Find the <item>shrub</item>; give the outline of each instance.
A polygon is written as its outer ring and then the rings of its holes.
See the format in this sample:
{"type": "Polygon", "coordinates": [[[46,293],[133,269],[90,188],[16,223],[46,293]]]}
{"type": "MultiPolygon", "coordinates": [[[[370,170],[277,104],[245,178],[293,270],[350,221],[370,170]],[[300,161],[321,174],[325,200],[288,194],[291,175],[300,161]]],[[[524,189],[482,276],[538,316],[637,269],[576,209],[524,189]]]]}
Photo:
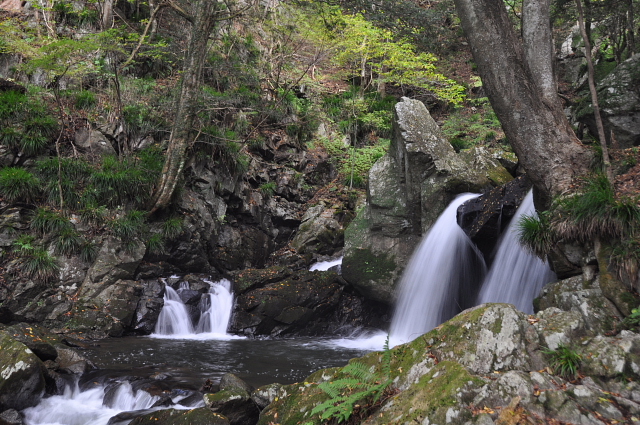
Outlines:
{"type": "Polygon", "coordinates": [[[76,108],[81,109],[90,108],[96,105],[97,99],[94,93],[87,90],[83,90],[79,92],[74,96],[74,103],[76,108]]]}
{"type": "Polygon", "coordinates": [[[8,167],[0,170],[0,193],[7,201],[12,202],[20,200],[28,202],[34,201],[40,192],[40,181],[33,174],[22,168],[12,167],[8,167]]]}

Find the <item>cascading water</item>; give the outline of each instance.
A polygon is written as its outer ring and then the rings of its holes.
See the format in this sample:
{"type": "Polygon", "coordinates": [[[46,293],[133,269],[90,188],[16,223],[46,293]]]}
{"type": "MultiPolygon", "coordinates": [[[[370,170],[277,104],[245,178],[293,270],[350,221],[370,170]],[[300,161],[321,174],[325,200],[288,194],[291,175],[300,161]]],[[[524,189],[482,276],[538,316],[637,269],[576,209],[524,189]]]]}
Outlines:
{"type": "Polygon", "coordinates": [[[450,204],[433,225],[412,256],[402,275],[399,285],[398,301],[392,321],[390,332],[390,338],[393,345],[411,340],[449,319],[462,310],[471,306],[476,296],[471,296],[486,272],[482,255],[457,223],[456,218],[458,206],[470,199],[479,196],[475,194],[465,194],[459,196],[450,204]]]}
{"type": "MultiPolygon", "coordinates": [[[[153,337],[186,338],[232,338],[226,332],[229,322],[233,305],[233,295],[230,289],[231,285],[230,281],[223,279],[217,282],[206,281],[210,286],[208,293],[202,295],[200,302],[200,312],[198,323],[194,326],[187,308],[177,291],[173,289],[167,285],[164,298],[165,304],[159,316],[153,337]]],[[[188,282],[182,282],[179,289],[189,289],[188,282]]]]}
{"type": "MultiPolygon", "coordinates": [[[[76,385],[66,387],[63,394],[43,399],[38,406],[25,409],[23,412],[26,425],[107,425],[112,417],[122,412],[151,409],[157,410],[159,407],[153,407],[161,398],[144,391],[135,391],[129,382],[122,382],[113,396],[108,401],[105,397],[105,387],[101,386],[82,391],[76,385]]],[[[194,407],[179,405],[181,396],[171,400],[174,404],[169,407],[180,409],[185,409],[202,406],[203,402],[194,407]]]]}
{"type": "Polygon", "coordinates": [[[532,191],[530,191],[521,204],[500,240],[494,261],[482,285],[478,298],[478,304],[490,302],[498,302],[514,304],[520,310],[529,314],[533,313],[533,301],[545,284],[555,280],[556,276],[550,269],[547,263],[525,250],[519,242],[518,229],[518,222],[522,216],[535,214],[532,191]]]}
{"type": "Polygon", "coordinates": [[[233,296],[230,289],[231,284],[227,279],[216,282],[205,281],[210,284],[209,292],[203,295],[200,304],[200,317],[196,329],[196,333],[207,333],[226,334],[233,305],[233,296]]]}

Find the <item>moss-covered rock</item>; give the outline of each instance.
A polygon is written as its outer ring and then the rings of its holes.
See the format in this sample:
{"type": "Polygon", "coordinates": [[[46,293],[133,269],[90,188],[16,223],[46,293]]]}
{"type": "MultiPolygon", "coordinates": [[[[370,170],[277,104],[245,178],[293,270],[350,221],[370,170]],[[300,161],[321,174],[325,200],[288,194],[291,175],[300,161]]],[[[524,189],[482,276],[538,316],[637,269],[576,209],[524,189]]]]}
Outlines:
{"type": "Polygon", "coordinates": [[[15,409],[19,410],[36,405],[44,393],[45,387],[45,377],[46,369],[41,361],[27,346],[16,340],[4,331],[0,331],[0,411],[8,409],[15,409]]]}

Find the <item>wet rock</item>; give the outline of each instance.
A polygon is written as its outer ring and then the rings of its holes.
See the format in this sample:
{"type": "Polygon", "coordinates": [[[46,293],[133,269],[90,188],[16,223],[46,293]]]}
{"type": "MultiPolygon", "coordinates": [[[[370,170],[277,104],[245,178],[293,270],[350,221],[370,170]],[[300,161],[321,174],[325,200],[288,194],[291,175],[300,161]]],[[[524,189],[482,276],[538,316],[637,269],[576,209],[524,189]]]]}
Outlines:
{"type": "Polygon", "coordinates": [[[167,409],[158,411],[135,418],[129,425],[155,425],[159,424],[166,425],[230,425],[229,420],[220,414],[213,412],[207,408],[197,408],[189,410],[167,409]]]}
{"type": "Polygon", "coordinates": [[[0,425],[22,425],[24,424],[22,415],[17,410],[13,409],[8,409],[0,414],[0,425]]]}
{"type": "Polygon", "coordinates": [[[21,410],[36,405],[44,393],[46,368],[40,359],[26,346],[3,331],[0,331],[0,411],[11,409],[21,410]]]}
{"type": "Polygon", "coordinates": [[[231,425],[253,425],[257,422],[260,412],[257,406],[250,396],[248,392],[242,389],[226,389],[217,393],[204,395],[205,406],[213,411],[226,417],[231,425]]]}
{"type": "Polygon", "coordinates": [[[134,331],[145,335],[153,332],[164,303],[163,297],[164,295],[164,285],[156,280],[151,280],[142,282],[142,294],[139,299],[137,307],[135,311],[135,318],[132,327],[134,331]]]}
{"type": "Polygon", "coordinates": [[[458,208],[457,219],[459,225],[485,255],[485,257],[489,258],[502,232],[508,225],[520,204],[532,186],[526,176],[521,176],[476,198],[467,201],[458,208]]]}
{"type": "Polygon", "coordinates": [[[220,380],[219,386],[220,390],[241,390],[250,393],[253,389],[250,385],[234,374],[230,373],[225,373],[220,380]]]}
{"type": "Polygon", "coordinates": [[[56,344],[55,348],[58,354],[55,360],[58,366],[58,370],[64,373],[78,375],[82,375],[90,370],[96,369],[96,366],[88,359],[81,354],[76,350],[70,347],[60,344],[56,344]]]}
{"type": "Polygon", "coordinates": [[[246,291],[238,296],[229,331],[251,335],[264,335],[279,336],[289,334],[309,334],[309,330],[318,333],[319,329],[315,324],[326,321],[339,301],[343,286],[336,282],[336,274],[331,272],[321,273],[303,271],[280,281],[265,285],[259,288],[246,291]]]}

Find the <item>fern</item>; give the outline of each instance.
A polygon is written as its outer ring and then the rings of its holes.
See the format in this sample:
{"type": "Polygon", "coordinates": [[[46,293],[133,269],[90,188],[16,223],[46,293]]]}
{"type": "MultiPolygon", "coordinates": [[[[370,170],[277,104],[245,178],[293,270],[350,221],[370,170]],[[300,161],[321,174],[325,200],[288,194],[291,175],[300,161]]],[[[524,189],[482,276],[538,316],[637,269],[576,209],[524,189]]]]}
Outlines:
{"type": "Polygon", "coordinates": [[[320,383],[318,387],[328,395],[329,399],[318,405],[311,411],[312,415],[319,414],[322,421],[334,419],[339,423],[348,421],[356,409],[363,405],[371,407],[376,404],[392,382],[390,375],[391,353],[387,336],[384,348],[382,370],[382,374],[377,374],[366,365],[357,361],[353,361],[346,366],[342,370],[348,377],[320,383]]]}

